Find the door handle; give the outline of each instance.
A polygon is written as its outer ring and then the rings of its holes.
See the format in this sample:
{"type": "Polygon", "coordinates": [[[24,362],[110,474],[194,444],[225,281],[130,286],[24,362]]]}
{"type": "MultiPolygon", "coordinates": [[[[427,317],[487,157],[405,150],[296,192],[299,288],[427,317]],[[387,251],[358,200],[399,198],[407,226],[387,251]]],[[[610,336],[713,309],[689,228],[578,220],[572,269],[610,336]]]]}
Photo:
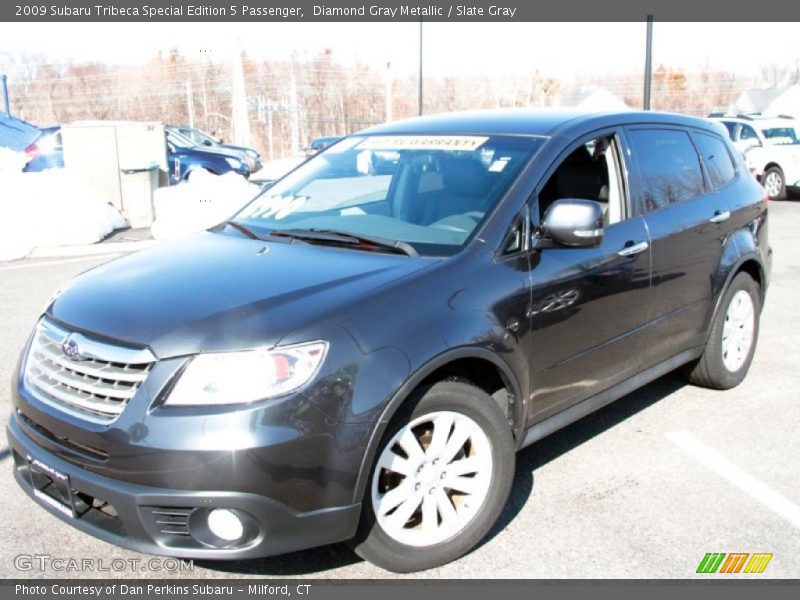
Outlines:
{"type": "Polygon", "coordinates": [[[645,241],[636,243],[628,242],[623,249],[619,250],[617,254],[624,257],[629,256],[635,255],[645,251],[649,248],[649,243],[645,241]]]}
{"type": "Polygon", "coordinates": [[[712,223],[720,223],[725,221],[730,218],[730,211],[721,211],[717,210],[714,214],[709,220],[712,223]]]}

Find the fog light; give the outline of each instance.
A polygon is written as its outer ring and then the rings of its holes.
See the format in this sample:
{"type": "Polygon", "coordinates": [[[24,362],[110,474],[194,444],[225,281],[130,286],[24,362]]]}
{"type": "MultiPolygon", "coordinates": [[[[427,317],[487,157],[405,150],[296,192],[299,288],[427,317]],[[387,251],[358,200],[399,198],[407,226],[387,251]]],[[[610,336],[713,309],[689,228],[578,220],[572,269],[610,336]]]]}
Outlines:
{"type": "Polygon", "coordinates": [[[213,534],[222,539],[228,541],[234,541],[240,539],[244,533],[244,529],[242,521],[233,511],[226,509],[214,509],[208,514],[207,521],[208,528],[213,534]]]}

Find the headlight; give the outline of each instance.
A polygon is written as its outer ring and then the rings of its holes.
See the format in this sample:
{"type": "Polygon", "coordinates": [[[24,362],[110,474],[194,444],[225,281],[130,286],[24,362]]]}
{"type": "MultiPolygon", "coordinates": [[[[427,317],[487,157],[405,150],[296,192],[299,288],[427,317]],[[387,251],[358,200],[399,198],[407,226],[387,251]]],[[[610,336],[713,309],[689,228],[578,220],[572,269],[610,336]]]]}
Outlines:
{"type": "Polygon", "coordinates": [[[231,168],[235,169],[239,169],[242,165],[241,161],[235,158],[225,158],[225,160],[231,168]]]}
{"type": "Polygon", "coordinates": [[[238,352],[199,354],[192,358],[168,396],[165,405],[214,405],[248,403],[283,395],[298,389],[307,383],[316,375],[327,353],[328,344],[322,340],[298,345],[238,352]]]}

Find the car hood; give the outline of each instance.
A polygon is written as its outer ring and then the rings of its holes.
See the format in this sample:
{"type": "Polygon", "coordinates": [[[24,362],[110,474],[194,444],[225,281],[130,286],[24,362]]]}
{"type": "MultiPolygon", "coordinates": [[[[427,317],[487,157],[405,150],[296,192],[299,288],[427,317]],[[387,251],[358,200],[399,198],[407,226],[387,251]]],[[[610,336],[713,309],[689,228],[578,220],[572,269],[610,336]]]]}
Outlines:
{"type": "Polygon", "coordinates": [[[121,342],[147,346],[161,359],[204,351],[220,351],[250,348],[278,343],[286,334],[329,317],[339,309],[364,300],[373,291],[432,264],[428,259],[320,246],[259,241],[225,234],[205,232],[185,239],[130,255],[85,272],[62,289],[48,309],[48,315],[70,328],[121,342]]]}
{"type": "Polygon", "coordinates": [[[260,157],[260,153],[254,149],[246,147],[227,144],[219,144],[216,148],[226,149],[255,157],[260,157]]]}
{"type": "Polygon", "coordinates": [[[211,146],[199,145],[191,148],[193,152],[213,154],[227,157],[236,158],[241,160],[244,156],[244,152],[236,149],[217,146],[211,146]]]}

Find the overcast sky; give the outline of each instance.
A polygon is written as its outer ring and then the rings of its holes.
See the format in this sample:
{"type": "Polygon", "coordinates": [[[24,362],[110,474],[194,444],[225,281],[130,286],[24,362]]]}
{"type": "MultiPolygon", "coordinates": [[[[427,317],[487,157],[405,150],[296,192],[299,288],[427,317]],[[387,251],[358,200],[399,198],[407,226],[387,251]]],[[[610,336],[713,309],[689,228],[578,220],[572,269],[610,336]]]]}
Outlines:
{"type": "MultiPolygon", "coordinates": [[[[0,40],[0,53],[40,52],[59,62],[94,60],[110,62],[145,62],[161,49],[176,47],[187,56],[205,51],[224,59],[239,44],[252,55],[265,57],[310,56],[328,47],[340,61],[360,60],[382,68],[390,61],[397,76],[417,72],[419,23],[19,23],[11,27],[5,23],[0,40]]],[[[428,23],[424,24],[425,70],[428,75],[459,74],[489,71],[493,73],[521,73],[534,69],[566,79],[581,73],[611,74],[642,69],[644,57],[645,24],[641,23],[428,23]]],[[[707,63],[714,67],[736,71],[743,75],[757,72],[760,65],[771,64],[794,65],[800,58],[800,36],[794,23],[654,23],[654,63],[694,70],[707,63]]]]}

